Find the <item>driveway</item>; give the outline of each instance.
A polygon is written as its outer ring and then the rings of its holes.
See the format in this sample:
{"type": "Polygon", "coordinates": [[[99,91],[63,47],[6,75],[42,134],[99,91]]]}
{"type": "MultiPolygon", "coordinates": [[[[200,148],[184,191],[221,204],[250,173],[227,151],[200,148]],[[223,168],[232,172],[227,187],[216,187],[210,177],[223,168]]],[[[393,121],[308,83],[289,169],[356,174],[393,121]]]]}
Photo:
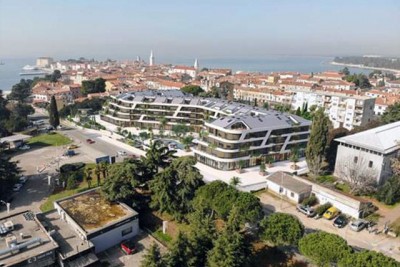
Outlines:
{"type": "Polygon", "coordinates": [[[311,232],[317,230],[322,230],[331,233],[337,234],[347,240],[348,244],[355,248],[359,248],[373,250],[383,253],[400,261],[400,242],[398,238],[389,237],[383,234],[377,235],[373,233],[370,234],[366,229],[359,232],[354,232],[347,226],[341,229],[337,228],[332,225],[333,221],[321,218],[317,220],[313,218],[309,218],[297,211],[295,205],[283,200],[276,196],[269,193],[262,193],[259,197],[266,215],[275,212],[281,212],[291,214],[297,217],[302,222],[306,229],[306,232],[311,232]]]}
{"type": "Polygon", "coordinates": [[[166,252],[166,248],[161,245],[150,236],[146,233],[141,230],[140,234],[133,239],[137,246],[137,252],[131,255],[127,255],[123,253],[119,246],[115,246],[97,255],[101,262],[107,261],[110,265],[110,267],[125,266],[140,266],[140,262],[141,262],[148,249],[156,242],[159,246],[162,254],[166,252]]]}

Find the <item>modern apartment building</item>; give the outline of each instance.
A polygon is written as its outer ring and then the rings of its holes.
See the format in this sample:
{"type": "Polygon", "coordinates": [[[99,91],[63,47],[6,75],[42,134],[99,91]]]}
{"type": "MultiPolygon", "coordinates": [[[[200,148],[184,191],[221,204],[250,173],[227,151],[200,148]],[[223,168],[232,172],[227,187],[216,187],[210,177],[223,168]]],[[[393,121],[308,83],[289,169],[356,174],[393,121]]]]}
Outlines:
{"type": "Polygon", "coordinates": [[[350,130],[357,126],[362,126],[366,124],[374,118],[374,113],[375,99],[371,97],[357,95],[354,90],[354,94],[350,94],[349,91],[325,90],[296,90],[293,95],[292,108],[295,109],[302,108],[307,103],[309,108],[314,105],[325,108],[325,111],[333,125],[334,128],[343,127],[350,130]]]}
{"type": "Polygon", "coordinates": [[[279,160],[287,159],[292,149],[297,148],[301,156],[309,138],[309,129],[311,122],[300,117],[293,115],[218,99],[202,98],[187,95],[178,90],[166,90],[160,91],[148,90],[146,91],[125,93],[117,96],[112,96],[108,106],[104,107],[104,112],[101,116],[101,120],[123,127],[130,127],[159,129],[161,124],[161,118],[165,118],[167,122],[163,129],[170,130],[175,124],[184,124],[192,127],[201,137],[194,141],[197,145],[194,150],[197,161],[221,170],[232,170],[239,167],[247,167],[259,165],[267,156],[279,160]]]}

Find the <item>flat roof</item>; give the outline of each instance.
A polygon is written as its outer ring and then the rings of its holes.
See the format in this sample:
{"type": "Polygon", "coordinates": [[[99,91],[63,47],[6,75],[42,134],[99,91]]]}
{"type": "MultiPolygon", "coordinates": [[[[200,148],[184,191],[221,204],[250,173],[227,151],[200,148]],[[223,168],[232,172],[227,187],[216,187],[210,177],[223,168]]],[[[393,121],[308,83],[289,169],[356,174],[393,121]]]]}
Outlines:
{"type": "Polygon", "coordinates": [[[296,193],[300,194],[308,191],[311,192],[312,190],[312,186],[306,183],[304,183],[293,178],[293,176],[284,172],[275,172],[266,178],[267,180],[279,185],[280,186],[289,190],[296,193]]]}
{"type": "Polygon", "coordinates": [[[10,136],[4,137],[0,139],[0,143],[5,142],[13,142],[17,141],[24,140],[31,138],[31,136],[30,135],[18,134],[14,134],[16,135],[12,135],[10,136]]]}
{"type": "Polygon", "coordinates": [[[138,213],[123,203],[113,202],[108,202],[100,192],[98,188],[95,188],[70,197],[64,198],[55,202],[88,234],[93,233],[113,224],[117,223],[133,216],[138,215],[138,213]]]}
{"type": "MultiPolygon", "coordinates": [[[[30,245],[19,250],[19,252],[13,251],[13,253],[0,254],[0,265],[11,266],[25,261],[31,258],[56,249],[58,248],[58,244],[53,239],[46,231],[36,217],[31,211],[26,211],[5,217],[0,218],[0,225],[1,225],[8,221],[13,221],[14,229],[6,235],[14,235],[16,238],[18,246],[26,242],[40,239],[40,242],[34,242],[30,245]]],[[[6,250],[8,248],[6,243],[5,236],[0,239],[0,251],[6,250]]]]}
{"type": "Polygon", "coordinates": [[[69,224],[64,220],[62,220],[56,209],[45,213],[41,214],[38,218],[45,228],[49,231],[54,231],[52,236],[59,246],[58,250],[61,254],[64,259],[72,257],[75,255],[79,254],[83,251],[90,249],[94,246],[92,242],[88,240],[84,240],[79,236],[77,232],[73,230],[69,224]]]}

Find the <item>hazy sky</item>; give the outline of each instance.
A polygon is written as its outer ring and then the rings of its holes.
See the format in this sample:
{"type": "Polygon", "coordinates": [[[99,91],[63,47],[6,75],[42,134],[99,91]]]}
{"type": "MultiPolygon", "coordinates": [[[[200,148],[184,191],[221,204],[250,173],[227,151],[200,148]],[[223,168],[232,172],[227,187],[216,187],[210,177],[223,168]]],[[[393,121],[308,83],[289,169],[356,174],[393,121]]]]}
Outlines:
{"type": "Polygon", "coordinates": [[[299,55],[348,55],[375,54],[400,56],[400,0],[277,0],[273,1],[261,0],[233,1],[206,0],[196,1],[162,0],[158,1],[112,0],[107,1],[99,0],[0,0],[0,58],[50,56],[58,59],[83,56],[99,58],[132,59],[139,55],[147,59],[151,48],[158,58],[252,58],[278,54],[299,55]]]}

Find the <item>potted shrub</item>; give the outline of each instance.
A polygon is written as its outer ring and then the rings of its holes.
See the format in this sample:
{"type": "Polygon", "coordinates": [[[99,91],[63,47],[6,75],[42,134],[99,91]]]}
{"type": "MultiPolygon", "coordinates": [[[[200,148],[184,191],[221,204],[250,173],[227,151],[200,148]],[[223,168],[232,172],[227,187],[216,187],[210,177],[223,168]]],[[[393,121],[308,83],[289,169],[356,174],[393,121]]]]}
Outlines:
{"type": "Polygon", "coordinates": [[[268,168],[271,168],[273,165],[274,160],[272,156],[267,156],[266,159],[266,163],[268,168]]]}
{"type": "Polygon", "coordinates": [[[241,159],[238,163],[238,166],[236,170],[238,173],[243,173],[244,163],[243,159],[242,161],[241,159]]]}
{"type": "Polygon", "coordinates": [[[261,176],[265,176],[267,174],[266,171],[266,167],[264,162],[261,162],[260,166],[260,170],[259,173],[261,176]]]}

